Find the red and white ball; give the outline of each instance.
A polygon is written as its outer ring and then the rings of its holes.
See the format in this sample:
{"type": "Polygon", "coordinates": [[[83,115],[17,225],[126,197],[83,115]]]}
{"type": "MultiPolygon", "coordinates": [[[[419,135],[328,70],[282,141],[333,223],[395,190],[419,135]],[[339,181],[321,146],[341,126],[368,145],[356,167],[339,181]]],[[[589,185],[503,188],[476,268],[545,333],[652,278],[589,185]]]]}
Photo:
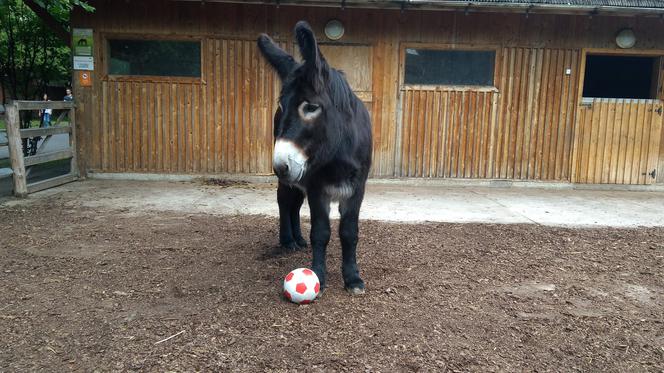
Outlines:
{"type": "Polygon", "coordinates": [[[318,277],[312,270],[305,268],[297,268],[289,273],[284,280],[284,289],[283,293],[284,297],[292,302],[299,304],[307,304],[312,302],[317,296],[320,290],[320,283],[318,277]]]}

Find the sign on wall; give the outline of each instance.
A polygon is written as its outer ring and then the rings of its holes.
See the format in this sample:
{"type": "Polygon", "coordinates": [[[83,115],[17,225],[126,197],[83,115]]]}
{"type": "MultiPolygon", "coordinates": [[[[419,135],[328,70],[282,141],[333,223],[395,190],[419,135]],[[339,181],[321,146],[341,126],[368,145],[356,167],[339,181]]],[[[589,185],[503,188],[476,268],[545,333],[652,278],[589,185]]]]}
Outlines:
{"type": "Polygon", "coordinates": [[[90,87],[92,86],[91,73],[86,71],[79,71],[79,82],[82,87],[90,87]]]}
{"type": "Polygon", "coordinates": [[[93,57],[75,56],[74,57],[74,70],[94,70],[94,64],[93,57]]]}
{"type": "Polygon", "coordinates": [[[74,57],[73,58],[74,70],[94,70],[93,44],[94,42],[92,29],[86,29],[74,28],[72,31],[73,39],[72,44],[74,57]]]}

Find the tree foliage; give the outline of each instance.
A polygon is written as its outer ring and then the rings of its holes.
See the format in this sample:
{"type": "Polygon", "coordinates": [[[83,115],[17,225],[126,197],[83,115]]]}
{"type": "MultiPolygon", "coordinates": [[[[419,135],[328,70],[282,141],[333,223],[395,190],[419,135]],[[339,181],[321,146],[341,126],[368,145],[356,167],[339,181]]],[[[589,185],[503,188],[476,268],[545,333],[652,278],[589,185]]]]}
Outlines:
{"type": "MultiPolygon", "coordinates": [[[[42,19],[35,14],[22,0],[0,0],[0,81],[6,97],[18,99],[36,99],[49,83],[69,81],[71,74],[71,54],[70,47],[49,28],[42,19]]],[[[65,28],[69,30],[69,16],[73,7],[80,6],[88,10],[93,9],[86,3],[79,0],[34,0],[36,4],[44,9],[50,17],[65,28]]]]}
{"type": "Polygon", "coordinates": [[[35,0],[35,2],[48,11],[57,18],[57,15],[66,15],[66,18],[61,18],[58,20],[64,21],[68,21],[68,15],[71,10],[75,7],[80,7],[87,11],[92,11],[95,9],[85,1],[75,0],[35,0]]]}

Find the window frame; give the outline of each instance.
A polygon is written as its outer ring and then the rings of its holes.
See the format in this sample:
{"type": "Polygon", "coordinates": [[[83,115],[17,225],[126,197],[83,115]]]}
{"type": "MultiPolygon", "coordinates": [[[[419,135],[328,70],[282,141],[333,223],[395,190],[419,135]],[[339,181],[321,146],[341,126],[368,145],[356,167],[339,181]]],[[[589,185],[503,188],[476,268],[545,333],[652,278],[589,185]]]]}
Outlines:
{"type": "Polygon", "coordinates": [[[645,102],[655,100],[664,101],[664,51],[660,50],[644,50],[638,49],[622,50],[602,48],[582,48],[582,59],[580,63],[578,89],[577,96],[581,105],[586,105],[596,98],[591,97],[584,97],[583,94],[585,83],[585,76],[587,64],[587,55],[602,55],[642,57],[655,57],[659,58],[659,70],[657,73],[655,91],[655,97],[651,99],[623,99],[626,101],[636,101],[640,100],[645,102]]]}
{"type": "Polygon", "coordinates": [[[104,33],[101,38],[103,42],[103,48],[104,52],[100,63],[104,64],[102,81],[134,82],[167,82],[190,83],[200,83],[205,84],[204,76],[205,72],[204,54],[205,42],[204,37],[200,36],[174,35],[140,34],[130,33],[104,33]],[[140,75],[117,75],[109,73],[110,53],[110,40],[128,40],[151,41],[187,41],[191,42],[195,41],[200,43],[200,76],[196,77],[176,76],[140,75]]]}
{"type": "Polygon", "coordinates": [[[498,45],[492,44],[452,44],[430,43],[401,43],[399,62],[399,81],[400,91],[409,90],[421,90],[464,91],[487,92],[500,92],[496,84],[500,49],[498,45]],[[492,79],[494,84],[490,85],[461,85],[439,84],[409,84],[405,83],[406,49],[422,49],[448,51],[479,51],[494,52],[495,56],[493,74],[492,79]]]}

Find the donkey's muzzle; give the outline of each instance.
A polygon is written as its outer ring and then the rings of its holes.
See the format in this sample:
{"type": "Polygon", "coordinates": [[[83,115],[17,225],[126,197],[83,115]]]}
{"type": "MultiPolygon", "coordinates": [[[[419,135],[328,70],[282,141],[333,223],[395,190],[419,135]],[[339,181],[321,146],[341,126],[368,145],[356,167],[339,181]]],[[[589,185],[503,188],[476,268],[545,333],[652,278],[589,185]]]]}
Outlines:
{"type": "Polygon", "coordinates": [[[278,165],[274,164],[274,171],[277,176],[282,179],[288,177],[288,175],[289,167],[287,163],[283,163],[278,165]]]}
{"type": "Polygon", "coordinates": [[[293,141],[284,139],[277,139],[274,149],[273,158],[273,169],[275,173],[280,179],[289,183],[295,183],[301,180],[306,168],[307,157],[302,149],[296,144],[293,141]]]}

